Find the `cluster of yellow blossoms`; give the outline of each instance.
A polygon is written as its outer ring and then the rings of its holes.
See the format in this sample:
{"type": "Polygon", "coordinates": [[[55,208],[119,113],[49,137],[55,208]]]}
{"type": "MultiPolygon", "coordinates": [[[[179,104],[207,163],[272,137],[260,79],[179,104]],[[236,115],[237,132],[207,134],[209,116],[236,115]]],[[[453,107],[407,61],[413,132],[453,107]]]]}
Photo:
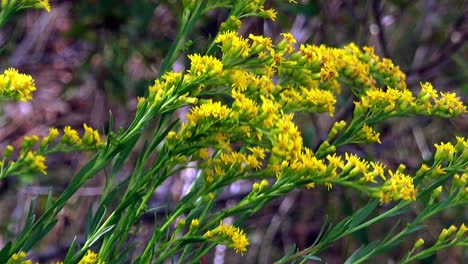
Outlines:
{"type": "Polygon", "coordinates": [[[7,176],[14,175],[19,175],[23,173],[33,173],[40,172],[47,175],[46,168],[47,170],[46,161],[44,154],[56,152],[81,151],[96,150],[104,146],[98,131],[84,124],[83,123],[84,131],[82,138],[77,131],[68,126],[63,129],[63,135],[57,144],[52,146],[52,143],[58,138],[60,133],[58,129],[54,128],[50,128],[48,134],[41,139],[38,135],[29,136],[25,136],[19,152],[19,155],[16,161],[8,160],[14,152],[14,147],[10,145],[7,146],[3,154],[3,160],[0,161],[0,179],[7,176]],[[34,146],[39,142],[39,150],[33,150],[34,146]]]}
{"type": "MultiPolygon", "coordinates": [[[[242,253],[246,251],[249,244],[248,238],[247,237],[243,230],[232,225],[227,225],[222,222],[215,228],[207,231],[203,234],[203,238],[214,243],[227,245],[228,247],[232,248],[238,253],[242,253]]],[[[189,230],[189,234],[198,232],[195,230],[200,227],[200,220],[197,218],[195,218],[190,221],[189,230]]],[[[187,222],[185,218],[181,218],[177,223],[177,227],[180,231],[186,226],[187,222]]],[[[268,185],[268,183],[265,184],[268,185]]]]}
{"type": "MultiPolygon", "coordinates": [[[[290,33],[283,34],[283,39],[275,46],[269,38],[252,35],[244,38],[233,32],[227,31],[220,34],[215,40],[222,52],[221,59],[211,56],[189,55],[190,67],[186,72],[168,72],[149,89],[148,105],[155,108],[175,101],[193,105],[180,129],[168,132],[167,144],[172,151],[198,160],[207,188],[222,182],[228,184],[238,179],[261,178],[262,182],[253,184],[253,196],[268,192],[269,183],[264,179],[275,175],[278,181],[286,180],[292,185],[298,187],[314,187],[317,183],[331,188],[334,184],[353,187],[378,199],[383,203],[401,200],[415,200],[418,194],[413,177],[404,172],[406,166],[402,165],[395,171],[388,169],[380,162],[367,161],[353,154],[336,155],[336,147],[351,143],[380,143],[380,133],[374,130],[374,125],[388,117],[414,115],[456,116],[467,111],[462,102],[452,93],[437,93],[428,82],[421,84],[422,88],[417,96],[407,89],[404,74],[390,60],[377,57],[371,48],[358,49],[353,43],[341,49],[322,46],[302,45],[296,50],[296,41],[290,33]],[[340,119],[333,125],[327,138],[315,153],[303,145],[302,135],[294,122],[294,112],[328,113],[333,116],[338,95],[344,86],[350,88],[355,97],[354,118],[348,123],[340,119]],[[224,100],[202,99],[213,95],[230,95],[224,100]]],[[[448,158],[466,164],[466,139],[459,138],[456,147],[447,142],[436,146],[436,159],[448,158]]],[[[445,173],[442,162],[431,166],[423,165],[427,173],[440,175],[445,173]]],[[[234,246],[238,252],[243,252],[242,247],[234,246]]],[[[211,237],[214,231],[208,231],[206,236],[211,237]]],[[[227,228],[218,228],[218,233],[227,228]]]]}
{"type": "Polygon", "coordinates": [[[13,254],[7,262],[6,264],[31,264],[34,263],[30,260],[25,260],[27,254],[25,253],[27,252],[21,252],[13,254]]]}
{"type": "Polygon", "coordinates": [[[203,235],[206,239],[211,240],[217,243],[222,244],[226,244],[237,252],[243,254],[247,249],[249,242],[247,237],[243,230],[240,229],[231,225],[227,225],[222,222],[217,227],[213,229],[208,231],[203,235]]]}
{"type": "Polygon", "coordinates": [[[78,263],[79,264],[94,264],[98,263],[98,255],[92,251],[90,250],[88,250],[86,254],[78,263]]]}
{"type": "Polygon", "coordinates": [[[32,94],[36,89],[33,78],[29,75],[19,73],[16,69],[10,68],[5,70],[3,74],[0,74],[0,97],[9,98],[16,100],[26,101],[32,99],[32,94]]]}
{"type": "MultiPolygon", "coordinates": [[[[21,253],[16,253],[12,255],[6,264],[32,264],[34,263],[30,260],[25,260],[27,254],[24,252],[19,252],[21,253]]],[[[98,263],[98,255],[89,249],[86,254],[78,263],[79,264],[94,264],[98,263]]],[[[63,262],[59,262],[59,261],[55,263],[58,264],[63,264],[63,262]]]]}
{"type": "Polygon", "coordinates": [[[445,248],[457,246],[466,246],[466,243],[468,243],[468,236],[466,236],[468,229],[464,222],[458,228],[454,225],[452,225],[448,228],[444,228],[440,233],[437,242],[430,246],[426,246],[418,252],[416,254],[415,250],[421,248],[425,243],[424,239],[420,238],[414,243],[413,248],[410,252],[406,258],[403,263],[411,263],[416,260],[421,259],[428,255],[431,255],[440,250],[445,248]]]}
{"type": "MultiPolygon", "coordinates": [[[[83,124],[84,132],[83,136],[81,138],[77,131],[69,126],[65,126],[63,130],[64,133],[61,139],[61,142],[68,145],[75,146],[91,147],[100,148],[103,146],[103,143],[100,136],[98,131],[90,127],[86,124],[83,124]]],[[[51,129],[51,132],[55,129],[51,129]]],[[[53,132],[58,132],[57,130],[53,132]]]]}
{"type": "MultiPolygon", "coordinates": [[[[451,241],[458,240],[462,240],[463,235],[468,231],[468,227],[463,223],[458,229],[456,226],[452,225],[448,228],[444,228],[439,235],[437,244],[438,243],[443,243],[448,241],[446,240],[453,240],[451,241]],[[452,235],[456,234],[455,235],[455,236],[452,235]]],[[[468,237],[464,239],[467,241],[468,237]]]]}
{"type": "Polygon", "coordinates": [[[417,193],[412,177],[403,173],[404,165],[396,171],[385,171],[383,164],[364,160],[353,154],[344,153],[344,159],[336,154],[336,147],[343,144],[380,142],[380,134],[371,127],[384,118],[414,114],[445,116],[456,116],[467,111],[465,106],[453,93],[437,93],[429,83],[423,83],[417,98],[406,88],[405,75],[390,60],[377,57],[371,48],[358,49],[353,43],[341,49],[323,46],[301,45],[297,52],[294,46],[296,41],[290,33],[282,34],[283,38],[275,47],[268,37],[249,35],[248,40],[233,32],[223,32],[215,41],[221,47],[222,55],[220,60],[212,56],[190,55],[191,67],[186,73],[167,73],[151,87],[149,99],[153,105],[163,104],[173,96],[194,105],[180,129],[169,133],[168,142],[174,149],[187,150],[191,141],[196,146],[202,146],[203,153],[193,153],[192,159],[202,158],[201,169],[208,185],[224,177],[242,178],[260,171],[255,175],[297,178],[305,186],[312,187],[317,183],[331,187],[333,183],[356,187],[385,202],[401,200],[415,200],[417,193]],[[350,87],[356,98],[355,103],[354,118],[349,125],[343,121],[336,122],[327,139],[315,153],[303,145],[303,140],[298,128],[293,121],[295,112],[326,112],[333,116],[337,94],[341,92],[341,86],[350,87]],[[231,95],[227,101],[195,100],[216,92],[231,95]],[[344,130],[345,138],[330,143],[333,138],[344,130]],[[383,183],[379,185],[376,178],[382,179],[383,183]],[[212,149],[210,157],[207,145],[212,149]]]}

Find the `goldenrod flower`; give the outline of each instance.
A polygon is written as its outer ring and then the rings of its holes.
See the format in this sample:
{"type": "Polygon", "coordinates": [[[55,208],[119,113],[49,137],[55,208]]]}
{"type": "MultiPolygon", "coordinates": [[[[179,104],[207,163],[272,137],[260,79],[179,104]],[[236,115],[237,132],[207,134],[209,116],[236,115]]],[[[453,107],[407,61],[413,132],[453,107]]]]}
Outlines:
{"type": "Polygon", "coordinates": [[[260,17],[270,19],[273,21],[275,21],[277,16],[277,13],[275,9],[269,9],[265,10],[261,10],[258,14],[260,17]]]}
{"type": "Polygon", "coordinates": [[[214,57],[210,56],[202,56],[197,54],[193,54],[188,56],[191,61],[191,66],[189,72],[192,76],[199,77],[211,77],[222,74],[223,63],[214,57]]]}
{"type": "Polygon", "coordinates": [[[22,251],[18,253],[15,253],[10,257],[6,263],[7,264],[32,264],[32,261],[30,260],[24,260],[24,259],[26,256],[27,255],[26,252],[22,251]]]}
{"type": "Polygon", "coordinates": [[[210,240],[213,240],[218,243],[225,244],[230,247],[234,249],[238,253],[243,254],[247,249],[249,243],[248,239],[243,230],[240,229],[231,225],[227,225],[221,222],[219,226],[212,230],[207,231],[204,235],[204,237],[210,240]]]}
{"type": "Polygon", "coordinates": [[[78,263],[79,264],[94,264],[98,263],[98,255],[92,251],[90,250],[88,250],[86,254],[78,263]]]}
{"type": "Polygon", "coordinates": [[[421,87],[421,90],[419,94],[418,95],[418,99],[424,102],[428,102],[427,101],[436,99],[439,97],[438,93],[433,87],[431,83],[427,82],[423,83],[420,83],[421,87]]]}
{"type": "MultiPolygon", "coordinates": [[[[299,155],[299,156],[291,161],[289,167],[296,173],[300,175],[304,175],[306,177],[316,177],[325,174],[328,168],[324,161],[315,157],[311,150],[307,148],[304,148],[299,155]]],[[[281,167],[285,168],[288,164],[288,162],[282,162],[281,167]]]]}
{"type": "Polygon", "coordinates": [[[443,189],[442,186],[440,186],[436,188],[432,191],[431,196],[431,200],[433,200],[439,197],[443,189]]]}
{"type": "Polygon", "coordinates": [[[468,227],[463,223],[459,228],[459,229],[456,235],[456,239],[460,239],[468,230],[468,227]]]}
{"type": "Polygon", "coordinates": [[[259,161],[255,155],[248,155],[246,159],[246,165],[252,168],[259,169],[260,169],[262,164],[261,161],[259,161]]]}
{"type": "Polygon", "coordinates": [[[263,159],[265,158],[265,151],[267,151],[263,148],[257,146],[255,147],[247,147],[248,150],[251,151],[254,156],[258,158],[263,159]]]}
{"type": "Polygon", "coordinates": [[[234,89],[232,92],[232,98],[235,100],[233,104],[233,108],[237,108],[240,115],[243,116],[248,119],[255,118],[259,112],[259,108],[256,102],[251,99],[247,97],[242,93],[238,92],[234,89]]]}
{"type": "Polygon", "coordinates": [[[454,175],[452,185],[458,187],[462,187],[466,185],[468,181],[468,173],[463,173],[462,175],[458,174],[456,174],[454,175]]]}
{"type": "Polygon", "coordinates": [[[31,0],[27,0],[25,1],[37,2],[34,4],[34,8],[43,9],[47,11],[48,12],[50,12],[51,9],[50,4],[48,0],[35,0],[37,1],[31,0]]]}
{"type": "Polygon", "coordinates": [[[82,138],[82,143],[89,146],[102,147],[103,144],[98,131],[88,126],[86,125],[88,124],[83,124],[84,130],[84,134],[82,138]]]}
{"type": "Polygon", "coordinates": [[[377,132],[371,127],[366,124],[365,124],[362,129],[362,133],[364,137],[364,140],[368,142],[376,142],[380,144],[381,144],[380,135],[381,134],[377,132]]]}
{"type": "Polygon", "coordinates": [[[442,92],[439,94],[441,94],[440,98],[436,99],[435,102],[435,106],[436,110],[447,113],[447,111],[449,115],[458,115],[462,113],[466,113],[467,112],[467,108],[466,107],[460,100],[455,93],[446,93],[442,92]]]}
{"type": "Polygon", "coordinates": [[[242,23],[238,17],[234,16],[230,16],[225,22],[221,23],[220,27],[219,32],[234,31],[235,31],[239,30],[242,24],[242,23]]]}
{"type": "Polygon", "coordinates": [[[344,169],[344,163],[341,157],[336,155],[336,153],[332,154],[334,155],[327,155],[326,158],[329,162],[329,167],[332,167],[334,171],[335,170],[338,168],[342,169],[343,167],[344,169]]]}
{"type": "Polygon", "coordinates": [[[436,152],[434,156],[434,159],[437,161],[442,161],[446,159],[448,159],[450,163],[451,162],[455,153],[455,148],[450,142],[446,143],[443,143],[443,142],[439,144],[434,144],[434,145],[436,148],[436,152]]]}
{"type": "Polygon", "coordinates": [[[252,35],[254,34],[249,34],[249,39],[253,40],[252,41],[251,49],[253,53],[257,54],[263,51],[267,51],[271,52],[273,48],[272,41],[270,38],[262,36],[252,35]]]}
{"type": "Polygon", "coordinates": [[[45,164],[46,159],[43,155],[39,155],[31,151],[30,151],[26,154],[25,161],[27,165],[31,171],[38,171],[44,173],[42,174],[47,174],[46,170],[47,168],[47,166],[45,164]]]}
{"type": "Polygon", "coordinates": [[[49,134],[42,139],[41,144],[41,148],[44,148],[52,143],[54,139],[58,137],[59,133],[58,129],[54,128],[49,128],[49,134]]]}
{"type": "Polygon", "coordinates": [[[327,112],[333,117],[334,108],[336,103],[336,99],[334,95],[331,91],[326,91],[316,88],[309,88],[301,87],[298,89],[290,88],[286,88],[280,95],[281,101],[280,101],[286,111],[291,112],[298,112],[302,111],[322,113],[323,112],[327,112]]]}
{"type": "Polygon", "coordinates": [[[424,244],[424,240],[421,238],[417,240],[414,245],[413,248],[416,249],[420,247],[424,244]]]}
{"type": "Polygon", "coordinates": [[[36,89],[33,78],[29,75],[19,73],[16,69],[10,68],[5,70],[3,74],[0,74],[0,97],[9,97],[16,100],[26,101],[32,99],[32,94],[36,89]]]}
{"type": "Polygon", "coordinates": [[[14,148],[13,146],[9,145],[7,145],[3,154],[4,156],[4,158],[8,158],[13,154],[14,148]]]}
{"type": "Polygon", "coordinates": [[[199,220],[195,218],[196,219],[192,219],[191,221],[190,228],[191,229],[195,228],[199,226],[199,220]]]}
{"type": "Polygon", "coordinates": [[[190,123],[194,125],[203,120],[211,120],[215,121],[222,120],[228,117],[228,116],[231,111],[231,109],[224,105],[221,105],[221,102],[209,102],[192,108],[190,113],[186,116],[190,123]]]}
{"type": "Polygon", "coordinates": [[[395,172],[389,171],[390,177],[384,184],[380,189],[379,197],[381,202],[384,203],[392,201],[405,200],[415,200],[417,192],[413,183],[413,178],[398,171],[395,172]]]}
{"type": "Polygon", "coordinates": [[[177,134],[176,133],[175,131],[171,131],[167,134],[166,139],[169,140],[173,140],[175,139],[177,134]]]}
{"type": "Polygon", "coordinates": [[[260,183],[254,183],[253,186],[253,191],[256,192],[260,192],[266,188],[269,184],[267,180],[263,179],[260,183]]]}
{"type": "Polygon", "coordinates": [[[82,141],[77,131],[69,126],[65,126],[63,130],[64,134],[61,140],[64,143],[72,145],[79,145],[83,142],[82,141]]]}
{"type": "Polygon", "coordinates": [[[370,162],[371,167],[372,165],[373,171],[369,173],[371,173],[373,174],[373,178],[379,177],[383,180],[386,180],[385,173],[384,168],[385,170],[385,165],[384,165],[380,162],[370,162]]]}
{"type": "Polygon", "coordinates": [[[184,218],[180,218],[178,222],[177,221],[177,226],[178,228],[185,227],[186,223],[186,219],[184,218]]]}
{"type": "Polygon", "coordinates": [[[435,167],[434,172],[434,176],[437,176],[435,177],[445,174],[445,169],[444,167],[443,169],[441,164],[439,164],[435,167]]]}
{"type": "Polygon", "coordinates": [[[249,56],[251,49],[249,43],[243,38],[237,35],[237,33],[232,31],[224,32],[219,34],[214,43],[220,43],[221,49],[223,53],[223,62],[229,62],[240,57],[245,58],[249,56]]]}
{"type": "Polygon", "coordinates": [[[211,156],[210,155],[207,149],[208,148],[201,148],[198,152],[198,156],[202,159],[206,160],[207,159],[211,156]]]}

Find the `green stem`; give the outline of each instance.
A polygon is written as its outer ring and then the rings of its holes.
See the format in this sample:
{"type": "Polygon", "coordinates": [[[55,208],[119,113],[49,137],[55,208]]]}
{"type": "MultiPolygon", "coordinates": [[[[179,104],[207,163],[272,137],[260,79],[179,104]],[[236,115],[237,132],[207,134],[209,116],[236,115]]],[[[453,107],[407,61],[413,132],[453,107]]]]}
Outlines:
{"type": "Polygon", "coordinates": [[[205,6],[206,6],[206,1],[198,1],[192,13],[190,9],[184,9],[180,26],[180,30],[178,31],[174,45],[172,45],[165,60],[164,60],[159,73],[159,77],[163,76],[165,72],[166,73],[176,60],[184,41],[186,37],[192,30],[199,18],[202,14],[205,6]]]}

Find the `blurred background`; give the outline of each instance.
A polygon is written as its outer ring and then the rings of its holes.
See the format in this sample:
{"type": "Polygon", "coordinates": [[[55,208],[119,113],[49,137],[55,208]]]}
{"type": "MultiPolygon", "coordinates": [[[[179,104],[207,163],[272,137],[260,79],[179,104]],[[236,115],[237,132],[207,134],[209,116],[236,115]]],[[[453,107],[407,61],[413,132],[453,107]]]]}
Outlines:
{"type": "MultiPolygon", "coordinates": [[[[105,133],[108,126],[109,110],[114,115],[117,127],[126,127],[133,117],[136,107],[136,97],[144,95],[147,88],[158,75],[160,65],[175,37],[181,13],[181,1],[131,0],[61,0],[51,2],[51,13],[32,9],[17,15],[0,30],[0,62],[2,70],[12,66],[34,77],[38,89],[30,102],[2,103],[0,107],[0,150],[9,144],[19,147],[24,136],[33,134],[46,135],[49,127],[61,127],[68,125],[80,130],[84,122],[105,133]]],[[[364,1],[350,0],[308,1],[304,0],[294,5],[281,0],[268,0],[265,6],[277,8],[278,20],[245,19],[240,34],[263,34],[277,40],[280,32],[291,32],[300,43],[324,44],[337,47],[353,42],[360,46],[373,46],[379,56],[391,58],[407,75],[408,87],[416,93],[419,89],[419,82],[430,81],[439,91],[456,92],[467,102],[468,90],[468,2],[463,0],[437,0],[415,1],[410,0],[364,1]]],[[[267,263],[280,259],[295,243],[300,250],[313,243],[322,226],[325,216],[337,222],[365,204],[368,198],[353,190],[336,187],[329,191],[324,188],[298,190],[283,198],[275,200],[249,220],[247,229],[251,244],[247,253],[242,257],[220,247],[210,255],[210,264],[215,257],[222,263],[267,263]]],[[[450,140],[457,136],[468,136],[468,115],[448,120],[422,117],[391,119],[381,125],[382,145],[348,146],[340,148],[339,152],[352,151],[363,157],[380,160],[393,169],[403,162],[407,165],[408,171],[413,174],[423,161],[429,161],[434,151],[433,143],[450,140]]],[[[59,195],[74,174],[89,159],[90,154],[70,153],[47,156],[48,175],[8,178],[0,181],[0,249],[7,239],[12,239],[19,228],[27,206],[33,197],[39,196],[39,202],[44,201],[51,185],[55,195],[59,195]]],[[[46,263],[62,258],[75,235],[81,241],[87,207],[97,201],[105,181],[105,173],[88,182],[61,212],[57,226],[30,255],[34,260],[46,263]]],[[[349,91],[344,91],[339,99],[334,120],[327,115],[297,115],[306,145],[314,149],[320,144],[335,119],[350,120],[353,106],[349,91]]],[[[328,263],[341,263],[360,245],[384,236],[391,225],[387,224],[375,226],[338,242],[321,256],[328,263]]],[[[208,13],[189,37],[194,42],[185,53],[203,52],[228,14],[226,9],[208,13]]],[[[176,202],[194,177],[193,173],[188,171],[173,178],[156,193],[152,205],[176,202]]],[[[426,225],[428,232],[417,234],[428,242],[436,239],[441,229],[453,223],[459,225],[468,219],[466,207],[446,212],[426,225]]],[[[468,255],[460,247],[440,252],[425,263],[468,263],[468,255]]],[[[220,202],[220,208],[241,199],[252,188],[250,183],[240,183],[228,188],[220,202]]],[[[390,251],[375,260],[390,263],[399,259],[410,249],[417,236],[404,242],[402,247],[390,251]]],[[[184,69],[186,61],[183,54],[174,66],[175,71],[184,69]]],[[[152,216],[141,220],[151,230],[152,216]]],[[[132,168],[131,160],[121,175],[127,175],[132,168]]],[[[421,209],[415,204],[413,215],[421,209]]],[[[142,227],[141,236],[146,236],[142,227]]]]}

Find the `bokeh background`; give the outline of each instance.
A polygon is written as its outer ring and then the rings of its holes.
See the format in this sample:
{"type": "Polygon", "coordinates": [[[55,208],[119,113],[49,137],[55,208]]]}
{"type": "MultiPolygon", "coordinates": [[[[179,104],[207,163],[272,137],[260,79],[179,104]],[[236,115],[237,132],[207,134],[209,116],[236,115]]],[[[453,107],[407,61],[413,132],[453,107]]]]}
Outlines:
{"type": "MultiPolygon", "coordinates": [[[[136,107],[136,98],[145,94],[146,89],[158,75],[160,65],[176,34],[181,13],[181,1],[131,0],[61,0],[51,2],[52,12],[29,10],[14,17],[0,32],[0,68],[14,67],[33,76],[38,88],[31,102],[5,103],[0,104],[0,150],[8,144],[19,147],[24,136],[34,134],[45,135],[51,126],[60,128],[69,125],[79,130],[84,122],[105,133],[108,126],[109,111],[114,115],[117,127],[126,127],[133,117],[136,107]]],[[[407,75],[408,87],[417,93],[420,81],[430,81],[438,90],[456,92],[467,102],[468,88],[468,2],[463,0],[394,0],[380,1],[336,0],[322,1],[304,0],[294,5],[281,0],[270,0],[265,4],[278,10],[278,20],[246,19],[240,31],[245,35],[249,33],[263,34],[277,40],[280,32],[291,32],[300,43],[323,44],[338,47],[354,42],[359,46],[373,46],[379,56],[391,58],[407,75]]],[[[355,191],[336,187],[329,191],[324,188],[295,191],[286,197],[275,200],[249,220],[247,229],[251,244],[247,253],[242,257],[220,247],[210,254],[210,263],[239,263],[269,263],[280,258],[295,244],[301,249],[315,241],[326,216],[337,222],[367,202],[367,198],[355,191]]],[[[382,145],[343,146],[338,152],[353,151],[364,157],[381,160],[392,169],[405,162],[409,172],[414,172],[424,160],[428,162],[434,150],[433,144],[453,139],[455,135],[468,137],[468,115],[448,120],[422,117],[391,119],[381,125],[382,145]]],[[[21,226],[21,221],[32,198],[38,196],[39,202],[43,202],[51,186],[55,195],[59,195],[74,174],[89,158],[89,154],[70,153],[48,156],[48,175],[8,178],[0,181],[0,248],[21,226]]],[[[73,238],[82,239],[86,208],[98,200],[105,178],[105,172],[88,182],[61,212],[57,226],[30,254],[32,259],[46,263],[62,258],[73,238]]],[[[300,125],[306,145],[314,150],[325,137],[334,120],[351,118],[353,106],[351,94],[345,90],[338,100],[338,111],[333,119],[327,115],[297,115],[296,119],[300,125]]],[[[321,257],[328,263],[342,263],[359,245],[384,237],[392,224],[384,223],[337,242],[321,257]]],[[[206,15],[191,34],[192,45],[187,47],[186,54],[197,52],[203,53],[228,14],[226,10],[220,10],[206,15]]],[[[186,171],[174,177],[155,193],[151,206],[177,202],[195,177],[193,171],[186,171]]],[[[433,242],[442,228],[452,224],[466,223],[468,214],[465,207],[444,212],[441,216],[426,223],[428,231],[417,235],[433,242]]],[[[439,252],[425,263],[468,263],[468,253],[459,248],[439,252]]],[[[239,200],[251,189],[251,182],[237,183],[226,190],[219,204],[222,208],[239,200]]],[[[390,263],[401,258],[413,246],[416,236],[375,260],[390,263]]],[[[142,218],[143,227],[134,237],[135,241],[143,241],[151,232],[153,217],[142,218]]],[[[173,67],[177,71],[183,70],[187,62],[183,54],[173,67]]],[[[127,176],[132,167],[132,160],[120,173],[127,176]]],[[[421,208],[415,205],[410,215],[416,215],[421,208]]]]}

